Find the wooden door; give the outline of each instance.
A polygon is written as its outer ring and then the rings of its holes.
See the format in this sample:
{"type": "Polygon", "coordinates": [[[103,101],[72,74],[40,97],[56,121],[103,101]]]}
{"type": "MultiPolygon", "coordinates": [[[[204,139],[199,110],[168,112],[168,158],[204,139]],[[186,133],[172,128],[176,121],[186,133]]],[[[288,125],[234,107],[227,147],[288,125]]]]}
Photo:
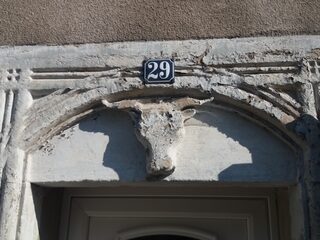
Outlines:
{"type": "Polygon", "coordinates": [[[68,223],[62,240],[129,240],[182,239],[217,240],[278,240],[278,236],[275,223],[272,215],[273,209],[271,195],[259,196],[231,196],[219,194],[217,195],[162,195],[135,194],[119,195],[99,196],[74,196],[70,198],[68,223]]]}

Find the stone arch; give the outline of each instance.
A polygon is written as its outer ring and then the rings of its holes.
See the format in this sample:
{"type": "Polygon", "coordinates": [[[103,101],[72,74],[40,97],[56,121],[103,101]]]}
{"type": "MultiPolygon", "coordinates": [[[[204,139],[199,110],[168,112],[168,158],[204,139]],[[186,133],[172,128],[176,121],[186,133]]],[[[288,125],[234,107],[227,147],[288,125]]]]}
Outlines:
{"type": "Polygon", "coordinates": [[[172,87],[164,85],[160,87],[148,86],[128,86],[125,84],[120,85],[115,89],[106,88],[90,89],[65,89],[59,90],[51,94],[36,101],[27,113],[25,120],[25,126],[21,143],[27,151],[33,150],[46,140],[73,123],[76,122],[96,109],[102,107],[101,100],[106,98],[110,103],[128,99],[134,99],[138,100],[142,98],[156,99],[159,98],[174,98],[193,97],[197,99],[206,99],[213,98],[214,103],[230,108],[269,128],[287,141],[294,145],[305,145],[288,126],[300,116],[299,109],[294,107],[289,103],[281,98],[279,94],[273,94],[266,95],[264,91],[257,89],[249,90],[236,86],[204,86],[205,82],[208,85],[205,79],[199,78],[197,86],[188,86],[195,82],[193,78],[188,82],[184,82],[182,87],[179,83],[172,87]]]}
{"type": "MultiPolygon", "coordinates": [[[[163,92],[162,88],[154,87],[136,87],[128,88],[124,85],[120,85],[116,91],[104,88],[81,90],[59,90],[41,99],[37,100],[27,115],[25,132],[23,142],[25,143],[24,148],[28,151],[33,151],[38,148],[47,140],[91,113],[105,109],[101,102],[103,100],[107,100],[109,105],[106,107],[112,107],[121,108],[121,102],[132,102],[142,104],[155,104],[154,106],[161,105],[161,101],[167,101],[167,104],[174,105],[174,101],[185,101],[183,107],[177,111],[185,109],[194,108],[195,105],[202,104],[204,100],[209,101],[207,104],[212,104],[218,107],[231,110],[240,114],[266,128],[284,141],[296,150],[300,140],[287,128],[287,124],[294,121],[299,113],[293,109],[270,98],[262,97],[259,90],[251,91],[246,90],[241,87],[219,86],[215,87],[209,92],[207,88],[201,87],[194,88],[170,87],[162,86],[169,91],[163,92]],[[198,103],[194,104],[192,101],[186,100],[186,96],[200,99],[198,103]]],[[[175,167],[170,159],[168,170],[163,170],[164,165],[166,169],[166,164],[153,167],[155,156],[151,156],[147,163],[148,174],[159,176],[166,176],[171,174],[175,167]]],[[[162,152],[171,150],[166,149],[154,150],[150,143],[144,143],[145,147],[151,152],[157,151],[162,152]]],[[[166,161],[167,156],[159,156],[166,161]]],[[[171,139],[172,142],[176,141],[171,139]]]]}

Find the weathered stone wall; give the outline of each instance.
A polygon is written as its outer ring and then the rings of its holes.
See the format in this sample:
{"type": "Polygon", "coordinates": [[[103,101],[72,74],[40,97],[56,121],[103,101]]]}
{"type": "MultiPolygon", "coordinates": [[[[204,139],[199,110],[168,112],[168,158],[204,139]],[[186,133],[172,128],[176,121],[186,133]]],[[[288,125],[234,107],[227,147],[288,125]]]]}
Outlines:
{"type": "Polygon", "coordinates": [[[161,40],[236,37],[305,34],[320,34],[320,17],[319,12],[320,4],[318,0],[229,0],[98,0],[59,0],[49,1],[31,0],[27,1],[15,0],[0,0],[0,45],[49,44],[57,44],[99,42],[144,40],[161,40]]]}

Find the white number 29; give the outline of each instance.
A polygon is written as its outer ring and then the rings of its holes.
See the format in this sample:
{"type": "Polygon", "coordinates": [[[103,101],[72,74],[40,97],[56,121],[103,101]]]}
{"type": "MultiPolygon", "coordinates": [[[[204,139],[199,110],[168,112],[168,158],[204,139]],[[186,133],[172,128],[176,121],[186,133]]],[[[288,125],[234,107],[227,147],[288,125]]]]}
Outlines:
{"type": "Polygon", "coordinates": [[[147,78],[150,79],[150,78],[157,79],[159,76],[161,79],[165,79],[169,77],[171,69],[170,65],[167,61],[163,61],[159,63],[159,66],[157,62],[152,62],[148,63],[147,67],[153,70],[148,74],[147,78]],[[159,74],[154,72],[158,70],[158,67],[161,71],[160,70],[159,74]]]}

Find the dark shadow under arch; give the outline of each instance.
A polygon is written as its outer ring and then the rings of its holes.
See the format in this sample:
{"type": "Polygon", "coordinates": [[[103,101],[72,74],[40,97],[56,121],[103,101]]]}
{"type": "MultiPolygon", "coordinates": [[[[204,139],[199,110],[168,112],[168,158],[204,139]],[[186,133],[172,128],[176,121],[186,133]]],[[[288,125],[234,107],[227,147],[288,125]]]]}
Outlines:
{"type": "Polygon", "coordinates": [[[133,240],[198,240],[195,238],[187,237],[183,236],[171,235],[164,235],[166,234],[160,235],[161,234],[157,235],[151,236],[146,236],[134,238],[130,239],[133,240]]]}

